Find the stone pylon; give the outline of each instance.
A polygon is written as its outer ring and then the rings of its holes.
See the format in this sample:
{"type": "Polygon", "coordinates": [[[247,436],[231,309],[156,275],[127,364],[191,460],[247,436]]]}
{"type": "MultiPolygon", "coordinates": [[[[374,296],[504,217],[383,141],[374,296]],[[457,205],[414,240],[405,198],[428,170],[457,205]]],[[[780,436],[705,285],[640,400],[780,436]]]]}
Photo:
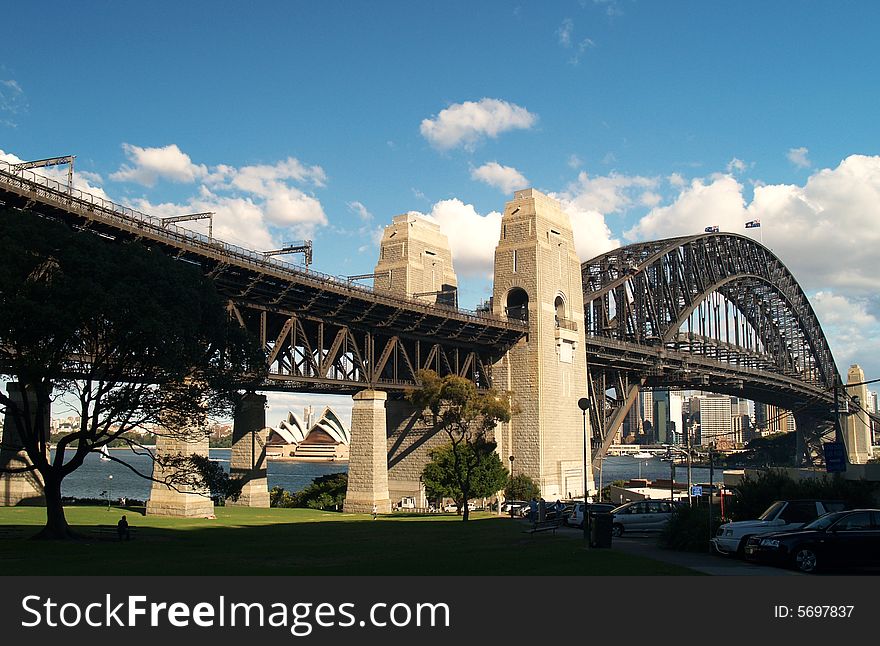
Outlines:
{"type": "Polygon", "coordinates": [[[233,442],[230,460],[230,474],[232,478],[245,480],[238,500],[226,500],[226,505],[265,508],[270,507],[267,480],[266,445],[269,430],[266,426],[266,396],[253,393],[246,393],[236,408],[233,426],[233,442]]]}
{"type": "Polygon", "coordinates": [[[386,406],[387,394],[381,391],[365,390],[353,395],[350,453],[347,490],[343,510],[350,513],[370,513],[375,505],[379,513],[390,513],[391,507],[389,496],[386,421],[386,406]]]}
{"type": "MultiPolygon", "coordinates": [[[[0,506],[13,506],[22,505],[45,506],[43,483],[39,473],[35,471],[13,473],[0,471],[0,506]]],[[[8,408],[4,417],[2,437],[0,441],[0,469],[16,469],[28,467],[32,464],[23,447],[20,437],[17,420],[8,408]]],[[[49,434],[50,424],[50,405],[39,411],[35,393],[27,392],[28,404],[33,422],[38,414],[42,416],[45,432],[49,434]]],[[[6,387],[8,397],[20,407],[24,404],[22,390],[18,382],[7,382],[6,387]]]]}
{"type": "MultiPolygon", "coordinates": [[[[214,517],[214,505],[209,491],[196,488],[189,484],[176,484],[172,487],[162,483],[174,477],[174,468],[163,467],[157,461],[154,465],[153,476],[158,482],[153,481],[150,497],[147,503],[146,511],[148,515],[188,517],[214,517]]],[[[209,440],[207,434],[199,434],[199,439],[192,441],[170,436],[158,435],[155,449],[157,457],[178,455],[187,456],[195,454],[207,457],[209,453],[209,440]]]]}
{"type": "MultiPolygon", "coordinates": [[[[525,473],[539,484],[543,497],[548,500],[583,494],[585,481],[590,492],[594,487],[589,454],[584,475],[584,420],[577,399],[587,396],[587,385],[581,264],[576,254],[570,220],[556,201],[534,189],[515,191],[514,199],[506,204],[501,223],[501,237],[495,252],[492,313],[529,322],[529,336],[519,341],[493,369],[493,386],[511,391],[520,411],[510,423],[496,429],[496,440],[506,461],[513,455],[512,470],[514,475],[525,473]]],[[[587,438],[592,434],[587,421],[587,438]]]]}
{"type": "Polygon", "coordinates": [[[416,297],[426,302],[453,305],[457,303],[455,293],[457,282],[447,236],[441,232],[437,224],[412,214],[394,216],[391,224],[385,227],[380,246],[380,257],[375,269],[374,288],[409,297],[416,297]]]}

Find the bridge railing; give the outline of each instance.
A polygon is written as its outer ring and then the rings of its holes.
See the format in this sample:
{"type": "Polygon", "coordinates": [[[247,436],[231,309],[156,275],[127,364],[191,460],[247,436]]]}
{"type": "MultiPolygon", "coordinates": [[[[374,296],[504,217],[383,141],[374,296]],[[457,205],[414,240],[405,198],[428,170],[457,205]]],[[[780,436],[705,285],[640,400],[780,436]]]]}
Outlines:
{"type": "Polygon", "coordinates": [[[153,234],[180,243],[200,247],[214,254],[221,252],[258,269],[268,268],[298,276],[331,284],[344,291],[360,293],[369,297],[379,296],[402,303],[415,304],[422,308],[450,313],[468,318],[480,324],[490,323],[511,324],[509,320],[484,311],[477,312],[443,304],[430,304],[354,283],[343,277],[328,274],[283,261],[274,256],[266,256],[259,252],[213,238],[201,233],[185,228],[93,194],[82,191],[26,169],[15,170],[12,163],[0,160],[0,181],[32,191],[62,205],[76,205],[89,211],[100,211],[103,217],[140,228],[149,228],[153,234]]]}

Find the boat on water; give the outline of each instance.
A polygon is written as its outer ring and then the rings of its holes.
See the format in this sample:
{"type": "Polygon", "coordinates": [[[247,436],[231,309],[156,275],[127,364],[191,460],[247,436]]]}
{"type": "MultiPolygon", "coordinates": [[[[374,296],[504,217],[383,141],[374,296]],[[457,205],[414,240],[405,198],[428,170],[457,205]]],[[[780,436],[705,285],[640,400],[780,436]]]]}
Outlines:
{"type": "Polygon", "coordinates": [[[651,459],[655,456],[651,453],[643,451],[640,451],[633,454],[632,455],[633,458],[641,460],[642,459],[651,459]]]}
{"type": "Polygon", "coordinates": [[[106,445],[102,445],[99,451],[101,461],[109,461],[111,460],[108,449],[106,445]]]}

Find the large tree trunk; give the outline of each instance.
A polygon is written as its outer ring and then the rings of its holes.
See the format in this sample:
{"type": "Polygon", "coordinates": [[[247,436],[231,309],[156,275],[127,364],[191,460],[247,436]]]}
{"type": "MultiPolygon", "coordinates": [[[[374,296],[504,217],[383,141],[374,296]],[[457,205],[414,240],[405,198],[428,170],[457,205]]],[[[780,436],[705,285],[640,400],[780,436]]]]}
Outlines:
{"type": "Polygon", "coordinates": [[[463,514],[462,518],[465,522],[469,520],[469,508],[468,504],[469,500],[468,495],[469,492],[464,492],[465,494],[463,498],[462,506],[463,514]]]}
{"type": "Polygon", "coordinates": [[[77,538],[67,523],[61,497],[61,480],[51,475],[45,478],[46,514],[47,518],[45,527],[33,538],[42,539],[63,540],[77,538]]]}

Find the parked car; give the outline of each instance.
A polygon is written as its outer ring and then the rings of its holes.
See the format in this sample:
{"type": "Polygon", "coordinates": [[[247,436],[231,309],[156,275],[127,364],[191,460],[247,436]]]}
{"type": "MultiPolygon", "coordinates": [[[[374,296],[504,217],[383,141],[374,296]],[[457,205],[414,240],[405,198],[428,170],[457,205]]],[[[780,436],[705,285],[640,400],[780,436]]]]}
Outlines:
{"type": "Polygon", "coordinates": [[[711,542],[717,552],[724,555],[735,554],[742,556],[746,545],[750,537],[763,534],[797,529],[829,512],[845,510],[846,504],[841,501],[807,499],[787,501],[783,500],[773,502],[756,520],[739,521],[722,524],[711,542]]]}
{"type": "Polygon", "coordinates": [[[826,514],[797,530],[785,532],[777,532],[751,537],[745,548],[745,557],[750,560],[794,567],[802,572],[811,573],[831,566],[880,566],[880,509],[860,509],[826,514]]]}
{"type": "MultiPolygon", "coordinates": [[[[584,508],[585,503],[579,501],[573,507],[569,515],[565,518],[564,523],[569,526],[583,528],[584,508]]],[[[587,503],[587,507],[591,514],[609,512],[619,506],[612,503],[587,503]]]]}
{"type": "Polygon", "coordinates": [[[513,515],[519,515],[519,511],[524,507],[528,510],[529,503],[528,501],[511,500],[503,502],[501,509],[502,513],[509,514],[513,511],[513,515]]]}
{"type": "Polygon", "coordinates": [[[627,532],[661,531],[671,518],[675,507],[674,503],[667,500],[650,500],[645,500],[629,502],[617,507],[611,511],[612,517],[612,535],[618,537],[627,532]]]}

